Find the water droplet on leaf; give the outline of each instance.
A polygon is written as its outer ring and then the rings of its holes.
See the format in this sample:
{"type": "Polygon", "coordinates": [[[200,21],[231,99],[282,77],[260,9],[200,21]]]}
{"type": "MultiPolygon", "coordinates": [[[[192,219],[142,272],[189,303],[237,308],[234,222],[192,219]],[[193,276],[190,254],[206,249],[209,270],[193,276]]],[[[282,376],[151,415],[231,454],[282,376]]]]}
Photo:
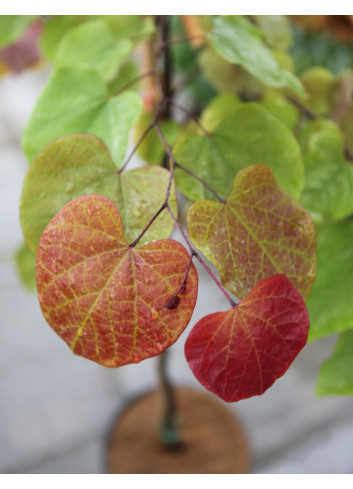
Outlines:
{"type": "Polygon", "coordinates": [[[158,318],[158,314],[159,315],[157,310],[153,308],[151,310],[151,318],[152,320],[156,320],[158,318]]]}
{"type": "Polygon", "coordinates": [[[158,341],[157,342],[156,340],[155,345],[158,351],[162,351],[164,348],[164,347],[163,343],[162,343],[158,341]]]}

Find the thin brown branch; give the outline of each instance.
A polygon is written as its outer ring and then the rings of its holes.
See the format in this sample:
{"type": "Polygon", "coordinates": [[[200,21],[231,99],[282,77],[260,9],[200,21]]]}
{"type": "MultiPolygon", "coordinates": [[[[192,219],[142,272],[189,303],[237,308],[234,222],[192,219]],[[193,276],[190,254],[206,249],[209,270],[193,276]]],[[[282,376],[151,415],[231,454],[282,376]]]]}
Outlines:
{"type": "Polygon", "coordinates": [[[129,155],[121,167],[118,171],[118,175],[119,174],[123,172],[135,153],[142,142],[146,137],[150,131],[155,125],[155,120],[150,123],[150,124],[142,134],[129,155]]]}
{"type": "Polygon", "coordinates": [[[155,76],[155,72],[154,70],[150,70],[150,71],[144,73],[135,78],[129,82],[127,83],[122,87],[115,93],[111,96],[115,96],[120,94],[135,84],[144,79],[148,77],[155,76]]]}
{"type": "Polygon", "coordinates": [[[191,255],[195,257],[200,263],[224,295],[232,307],[234,307],[240,302],[240,298],[236,298],[236,302],[232,299],[226,290],[223,286],[215,276],[207,265],[201,257],[192,246],[189,239],[184,231],[182,227],[174,215],[169,205],[167,205],[167,209],[176,226],[183,237],[186,243],[189,248],[191,255]]]}
{"type": "Polygon", "coordinates": [[[213,193],[219,202],[224,203],[226,202],[215,190],[197,175],[185,167],[176,162],[175,166],[189,175],[198,181],[206,188],[212,193],[213,193]]]}
{"type": "Polygon", "coordinates": [[[345,147],[344,150],[345,157],[349,162],[353,162],[353,155],[347,147],[345,147]]]}
{"type": "Polygon", "coordinates": [[[194,44],[199,42],[202,41],[202,45],[206,40],[206,38],[204,34],[194,34],[196,35],[189,36],[185,36],[180,38],[170,39],[166,41],[160,43],[158,47],[158,51],[160,51],[164,49],[168,46],[181,43],[185,43],[187,42],[193,45],[194,44]]]}
{"type": "Polygon", "coordinates": [[[292,97],[287,97],[287,100],[290,102],[300,110],[301,110],[306,117],[310,119],[314,119],[318,118],[318,115],[313,112],[296,99],[292,97]]]}
{"type": "Polygon", "coordinates": [[[166,308],[170,309],[174,309],[178,307],[180,302],[180,299],[179,294],[183,292],[185,290],[187,278],[195,253],[194,252],[190,255],[188,264],[181,284],[177,290],[164,306],[166,308]]]}
{"type": "Polygon", "coordinates": [[[188,110],[183,106],[172,99],[168,97],[165,97],[165,100],[170,104],[177,108],[186,114],[188,118],[194,122],[202,131],[206,136],[210,136],[212,134],[206,130],[195,116],[188,110]]]}
{"type": "Polygon", "coordinates": [[[165,149],[168,156],[172,163],[171,162],[170,169],[171,175],[169,183],[168,192],[168,196],[169,198],[170,188],[171,186],[175,168],[176,162],[172,154],[171,148],[169,146],[162,132],[158,123],[157,121],[155,124],[155,128],[158,135],[165,149]]]}
{"type": "Polygon", "coordinates": [[[131,249],[132,248],[135,247],[140,240],[160,214],[166,207],[166,205],[164,202],[162,205],[152,218],[150,220],[138,237],[129,245],[131,249]]]}

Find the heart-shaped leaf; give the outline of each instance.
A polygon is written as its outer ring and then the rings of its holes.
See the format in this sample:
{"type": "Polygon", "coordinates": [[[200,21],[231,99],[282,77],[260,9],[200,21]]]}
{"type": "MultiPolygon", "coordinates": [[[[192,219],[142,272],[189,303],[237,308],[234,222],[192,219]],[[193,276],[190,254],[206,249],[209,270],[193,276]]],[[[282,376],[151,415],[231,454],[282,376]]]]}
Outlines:
{"type": "Polygon", "coordinates": [[[285,373],[297,355],[306,343],[309,325],[309,317],[302,297],[285,276],[281,274],[260,281],[246,298],[235,307],[227,311],[207,315],[197,323],[191,331],[185,343],[185,356],[195,376],[204,387],[228,402],[233,402],[261,394],[285,373]]]}
{"type": "MultiPolygon", "coordinates": [[[[187,135],[178,141],[174,147],[173,154],[178,163],[195,173],[222,196],[226,196],[230,192],[235,174],[244,167],[256,164],[266,164],[273,172],[280,186],[294,197],[298,199],[304,185],[304,167],[302,162],[300,146],[289,129],[281,122],[256,103],[246,103],[234,107],[232,111],[224,118],[209,136],[196,134],[187,135]]],[[[177,169],[175,173],[175,177],[178,189],[193,200],[206,199],[214,199],[214,195],[187,173],[177,169]]]]}
{"type": "Polygon", "coordinates": [[[309,214],[291,197],[280,189],[270,169],[263,165],[254,165],[244,169],[236,175],[232,190],[225,203],[219,203],[211,201],[198,201],[191,206],[188,213],[188,231],[191,240],[219,270],[222,282],[225,286],[240,298],[244,298],[260,279],[283,272],[307,300],[315,279],[316,271],[316,250],[315,227],[309,214]]]}
{"type": "MultiPolygon", "coordinates": [[[[125,236],[129,242],[134,241],[161,206],[164,201],[169,181],[170,173],[165,169],[154,166],[145,166],[118,174],[115,165],[107,148],[99,138],[90,134],[74,134],[54,141],[45,146],[38,154],[32,163],[25,178],[21,197],[20,212],[21,225],[28,248],[35,254],[42,233],[52,217],[68,202],[79,196],[98,193],[108,197],[116,203],[122,216],[125,236]]],[[[151,226],[139,244],[140,246],[154,240],[168,238],[174,226],[173,221],[168,213],[162,213],[151,226]]],[[[169,198],[169,204],[176,216],[178,212],[174,182],[173,182],[169,198]]]]}
{"type": "Polygon", "coordinates": [[[197,272],[192,264],[187,275],[185,287],[181,287],[189,264],[189,255],[182,245],[172,240],[157,241],[138,249],[130,247],[123,234],[122,224],[118,210],[108,198],[97,195],[79,197],[66,205],[51,221],[43,233],[37,252],[36,273],[38,295],[43,314],[49,324],[70,347],[73,352],[108,367],[115,367],[130,363],[135,363],[158,354],[175,342],[190,320],[197,297],[197,272]],[[181,300],[176,307],[169,307],[172,302],[176,295],[181,300]]]}
{"type": "Polygon", "coordinates": [[[142,107],[142,100],[137,94],[128,91],[114,97],[110,96],[106,85],[95,68],[77,65],[57,68],[51,75],[38,100],[29,120],[24,132],[23,145],[27,158],[31,162],[42,147],[48,143],[60,137],[74,133],[83,132],[94,134],[101,138],[109,149],[116,165],[121,166],[127,149],[129,133],[140,114],[142,107]]]}

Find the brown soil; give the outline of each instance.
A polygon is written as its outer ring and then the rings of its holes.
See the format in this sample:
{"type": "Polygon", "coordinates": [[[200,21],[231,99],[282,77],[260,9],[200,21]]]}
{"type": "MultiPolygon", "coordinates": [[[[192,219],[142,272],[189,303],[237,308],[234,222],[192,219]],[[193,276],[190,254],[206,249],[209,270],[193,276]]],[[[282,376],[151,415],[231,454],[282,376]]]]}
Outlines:
{"type": "Polygon", "coordinates": [[[156,433],[156,427],[161,410],[162,400],[159,392],[151,392],[141,397],[127,408],[117,420],[113,426],[108,444],[108,472],[118,474],[174,474],[190,474],[219,473],[232,474],[247,473],[249,466],[249,459],[246,439],[240,426],[232,413],[219,401],[207,394],[186,388],[178,388],[176,394],[178,408],[182,421],[182,443],[178,446],[173,448],[164,446],[158,439],[156,433]]]}

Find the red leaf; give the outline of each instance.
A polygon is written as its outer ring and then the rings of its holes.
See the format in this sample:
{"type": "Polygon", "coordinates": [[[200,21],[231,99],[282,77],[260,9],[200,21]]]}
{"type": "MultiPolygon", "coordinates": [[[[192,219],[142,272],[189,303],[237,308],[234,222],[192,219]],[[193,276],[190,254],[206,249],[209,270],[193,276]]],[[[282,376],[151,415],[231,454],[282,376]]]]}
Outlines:
{"type": "Polygon", "coordinates": [[[19,73],[30,66],[39,61],[39,57],[38,40],[41,33],[42,27],[41,23],[37,22],[29,25],[27,29],[21,38],[13,43],[0,50],[0,59],[4,61],[7,66],[13,71],[19,73]]]}
{"type": "Polygon", "coordinates": [[[176,341],[190,320],[197,298],[197,273],[195,267],[191,266],[187,277],[185,290],[180,290],[189,262],[189,254],[181,244],[169,239],[152,242],[141,248],[130,247],[123,234],[121,219],[118,210],[109,199],[100,195],[78,197],[62,208],[48,224],[41,238],[37,253],[36,274],[39,301],[45,318],[58,335],[69,345],[73,352],[108,367],[115,367],[130,363],[136,363],[146,358],[157,355],[176,341]],[[175,308],[167,307],[170,301],[175,302],[175,308]],[[180,304],[176,307],[179,298],[180,304]]]}
{"type": "Polygon", "coordinates": [[[302,297],[285,276],[281,274],[260,280],[248,296],[235,307],[227,311],[211,314],[201,319],[193,328],[185,344],[185,356],[195,376],[203,386],[229,403],[256,395],[260,395],[285,373],[306,342],[309,328],[309,317],[302,297]]]}

